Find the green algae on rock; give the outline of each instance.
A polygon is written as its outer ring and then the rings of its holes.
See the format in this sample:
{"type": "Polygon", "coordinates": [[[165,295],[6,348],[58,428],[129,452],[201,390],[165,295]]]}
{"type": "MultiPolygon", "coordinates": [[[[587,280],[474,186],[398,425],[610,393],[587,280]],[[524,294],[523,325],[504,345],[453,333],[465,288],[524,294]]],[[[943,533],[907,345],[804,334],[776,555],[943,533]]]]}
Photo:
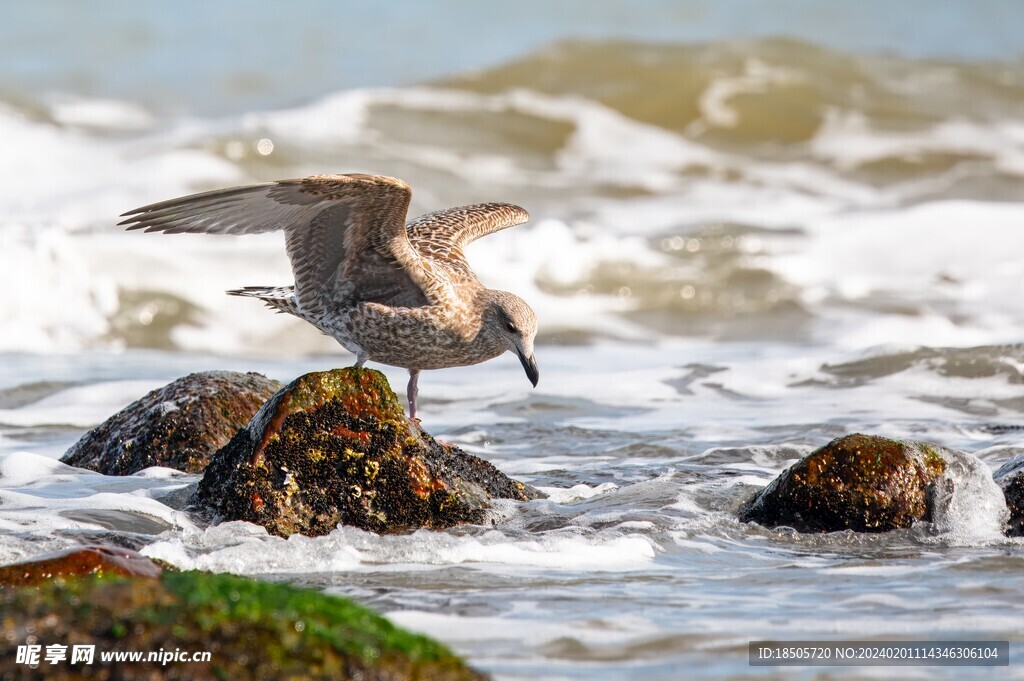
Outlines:
{"type": "Polygon", "coordinates": [[[193,508],[216,520],[242,520],[261,525],[274,535],[325,535],[342,523],[378,533],[402,531],[424,527],[438,529],[458,524],[483,522],[490,498],[526,500],[540,496],[536,490],[508,478],[489,463],[449,445],[443,445],[407,419],[384,375],[374,370],[353,367],[303,375],[275,394],[213,459],[192,499],[193,508]]]}
{"type": "Polygon", "coordinates": [[[803,532],[828,532],[848,529],[863,532],[881,532],[908,527],[920,520],[931,520],[931,488],[947,467],[942,447],[911,441],[899,441],[863,434],[853,434],[836,439],[796,463],[748,500],[740,510],[740,521],[755,522],[770,527],[787,526],[803,532]]]}
{"type": "Polygon", "coordinates": [[[192,473],[202,472],[212,455],[249,421],[263,403],[281,387],[279,383],[256,373],[212,371],[189,374],[144,396],[84,435],[60,460],[64,463],[110,475],[130,475],[151,466],[162,466],[192,473]]]}
{"type": "Polygon", "coordinates": [[[161,574],[161,568],[148,558],[132,550],[119,547],[97,545],[80,547],[39,555],[25,561],[0,566],[0,586],[33,586],[48,583],[56,579],[68,579],[90,575],[105,576],[146,577],[155,578],[161,574]]]}
{"type": "Polygon", "coordinates": [[[446,648],[426,637],[406,632],[362,606],[321,592],[223,574],[171,571],[150,579],[91,577],[54,582],[34,588],[0,588],[0,618],[8,635],[0,644],[0,678],[35,678],[43,670],[47,679],[95,678],[100,679],[358,679],[364,681],[430,680],[453,681],[485,679],[446,648]],[[16,662],[15,647],[31,639],[45,644],[96,645],[93,665],[42,662],[37,670],[16,662]],[[101,651],[161,651],[209,652],[209,661],[100,663],[101,651]]]}
{"type": "Polygon", "coordinates": [[[995,481],[1002,489],[1007,507],[1009,511],[1009,517],[1006,532],[1009,536],[1019,537],[1024,535],[1024,455],[1018,455],[1003,464],[993,475],[995,481]]]}

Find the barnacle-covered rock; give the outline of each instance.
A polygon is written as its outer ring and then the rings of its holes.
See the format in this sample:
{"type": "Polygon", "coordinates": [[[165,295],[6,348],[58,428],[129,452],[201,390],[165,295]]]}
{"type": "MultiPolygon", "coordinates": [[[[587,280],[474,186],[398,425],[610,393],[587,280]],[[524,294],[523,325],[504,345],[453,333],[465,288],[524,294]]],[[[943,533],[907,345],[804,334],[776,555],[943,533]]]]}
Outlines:
{"type": "Polygon", "coordinates": [[[1024,455],[1019,455],[1004,463],[994,474],[994,481],[1002,488],[1009,514],[1006,532],[1009,536],[1024,536],[1024,455]]]}
{"type": "Polygon", "coordinates": [[[84,435],[60,460],[64,463],[110,475],[129,475],[152,466],[162,466],[192,473],[202,472],[215,452],[226,444],[235,433],[250,420],[262,404],[280,388],[281,384],[259,374],[221,371],[192,373],[144,396],[84,435]]]}
{"type": "Polygon", "coordinates": [[[490,464],[451,445],[442,445],[407,418],[385,377],[378,371],[354,367],[303,375],[274,395],[213,459],[192,499],[193,507],[214,520],[241,520],[259,524],[275,535],[325,535],[341,523],[380,533],[482,522],[491,497],[525,500],[540,496],[537,491],[507,477],[490,464]]]}
{"type": "Polygon", "coordinates": [[[879,532],[908,527],[918,520],[932,520],[931,488],[946,469],[947,463],[941,447],[912,441],[899,441],[871,435],[854,434],[836,439],[807,456],[785,471],[747,502],[740,511],[740,519],[745,522],[755,522],[769,527],[788,526],[803,532],[828,532],[848,529],[863,532],[879,532]]]}

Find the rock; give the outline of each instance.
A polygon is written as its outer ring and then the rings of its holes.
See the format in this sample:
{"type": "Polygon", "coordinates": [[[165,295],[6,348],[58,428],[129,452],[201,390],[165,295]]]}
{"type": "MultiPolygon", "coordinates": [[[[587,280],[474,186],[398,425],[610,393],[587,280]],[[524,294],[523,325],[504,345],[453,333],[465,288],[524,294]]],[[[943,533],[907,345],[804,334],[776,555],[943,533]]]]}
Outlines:
{"type": "Polygon", "coordinates": [[[299,533],[311,536],[325,535],[342,523],[379,533],[483,522],[490,498],[525,500],[541,496],[536,490],[508,478],[492,465],[453,446],[440,444],[407,418],[385,377],[378,371],[353,367],[303,375],[272,397],[240,432],[213,458],[192,500],[193,507],[213,520],[242,520],[258,524],[279,537],[299,533]]]}
{"type": "Polygon", "coordinates": [[[391,681],[414,679],[452,681],[479,681],[487,677],[473,670],[443,646],[427,638],[401,630],[383,618],[350,601],[318,591],[224,574],[168,571],[153,579],[98,578],[90,577],[50,583],[34,588],[0,588],[0,617],[7,635],[0,640],[0,678],[38,678],[44,671],[46,679],[196,679],[358,679],[362,681],[391,681]],[[168,653],[165,659],[152,662],[101,663],[101,652],[148,651],[168,653]],[[41,644],[40,665],[35,669],[17,661],[17,645],[41,644]],[[95,646],[93,663],[70,663],[74,646],[95,646]],[[67,660],[53,664],[45,662],[46,645],[66,645],[67,660]],[[173,655],[209,652],[209,661],[174,660],[173,655]]]}
{"type": "Polygon", "coordinates": [[[161,568],[144,556],[132,550],[109,546],[85,546],[37,556],[27,561],[0,566],[0,586],[32,586],[49,583],[55,579],[64,579],[92,575],[96,575],[157,578],[161,573],[161,568]]]}
{"type": "Polygon", "coordinates": [[[995,481],[1002,490],[1009,513],[1009,517],[1006,532],[1009,536],[1024,536],[1024,455],[1018,455],[1003,464],[993,475],[995,481]]]}
{"type": "Polygon", "coordinates": [[[854,434],[836,439],[799,461],[754,495],[740,510],[740,519],[745,522],[755,522],[769,527],[788,526],[803,532],[828,532],[848,529],[864,532],[879,532],[908,527],[918,520],[931,520],[931,487],[947,467],[943,448],[913,441],[898,441],[870,435],[854,434]]]}
{"type": "Polygon", "coordinates": [[[129,475],[152,466],[162,466],[192,473],[202,472],[212,455],[228,441],[282,385],[255,373],[214,371],[190,374],[144,396],[84,435],[60,460],[64,463],[110,475],[129,475]]]}

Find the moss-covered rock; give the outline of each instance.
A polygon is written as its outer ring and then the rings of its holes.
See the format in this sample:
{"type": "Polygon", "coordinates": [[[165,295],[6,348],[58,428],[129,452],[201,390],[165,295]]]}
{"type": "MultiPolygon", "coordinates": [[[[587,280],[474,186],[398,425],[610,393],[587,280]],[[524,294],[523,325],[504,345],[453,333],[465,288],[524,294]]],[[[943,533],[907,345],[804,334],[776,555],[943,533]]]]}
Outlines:
{"type": "Polygon", "coordinates": [[[280,537],[298,533],[314,536],[330,533],[340,523],[380,533],[425,527],[436,528],[483,521],[490,498],[525,500],[540,496],[536,490],[508,478],[489,463],[449,445],[441,445],[406,417],[386,378],[378,371],[353,367],[303,375],[272,397],[240,432],[213,458],[192,500],[193,507],[215,520],[242,520],[259,524],[280,537]]]}
{"type": "Polygon", "coordinates": [[[1009,536],[1024,536],[1024,455],[1019,455],[1009,460],[996,471],[993,477],[1002,490],[1009,513],[1009,518],[1006,531],[1009,536]]]}
{"type": "Polygon", "coordinates": [[[931,487],[946,468],[945,450],[937,446],[910,441],[898,441],[876,436],[854,434],[836,439],[806,457],[781,474],[745,504],[739,514],[743,522],[755,522],[769,527],[788,526],[804,532],[828,532],[848,529],[863,532],[879,532],[908,527],[919,520],[931,520],[931,487]]]}
{"type": "Polygon", "coordinates": [[[485,678],[441,645],[425,637],[399,629],[380,616],[352,602],[315,591],[228,575],[197,572],[166,572],[154,579],[94,577],[58,581],[35,588],[0,588],[0,615],[6,636],[0,638],[0,679],[69,679],[88,678],[156,681],[166,679],[218,680],[231,679],[357,679],[361,681],[434,680],[479,680],[485,678]],[[210,652],[210,661],[102,662],[99,654],[118,651],[210,652]],[[16,662],[16,647],[30,643],[68,645],[68,660],[52,664],[42,660],[37,669],[16,662]],[[95,645],[93,664],[69,663],[72,645],[95,645]]]}
{"type": "Polygon", "coordinates": [[[193,473],[201,472],[208,464],[213,453],[225,445],[234,434],[249,421],[263,403],[281,387],[280,383],[255,373],[212,371],[191,374],[147,394],[84,435],[60,460],[70,465],[97,471],[109,475],[129,475],[152,466],[162,466],[193,473]]]}
{"type": "Polygon", "coordinates": [[[161,574],[161,568],[144,556],[132,550],[108,546],[85,546],[37,556],[27,561],[0,566],[0,586],[31,586],[49,583],[55,579],[64,579],[92,575],[147,577],[155,578],[161,574]]]}

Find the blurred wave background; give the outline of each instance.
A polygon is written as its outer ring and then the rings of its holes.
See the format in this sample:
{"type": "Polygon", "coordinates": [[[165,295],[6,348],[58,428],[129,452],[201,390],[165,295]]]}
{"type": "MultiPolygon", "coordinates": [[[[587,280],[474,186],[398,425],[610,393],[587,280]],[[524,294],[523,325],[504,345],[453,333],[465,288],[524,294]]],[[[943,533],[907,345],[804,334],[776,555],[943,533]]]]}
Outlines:
{"type": "Polygon", "coordinates": [[[39,352],[128,347],[255,353],[334,351],[334,345],[294,323],[220,295],[227,287],[290,281],[277,236],[237,240],[145,237],[116,229],[117,214],[145,203],[214,187],[322,172],[366,171],[402,176],[415,187],[413,213],[482,200],[518,201],[536,216],[532,224],[478,243],[470,254],[488,284],[522,291],[540,310],[544,342],[570,344],[609,338],[634,343],[677,337],[831,343],[848,350],[888,343],[963,345],[1005,342],[1022,336],[1020,202],[1024,185],[1024,4],[1012,1],[825,3],[801,0],[476,3],[460,1],[357,3],[311,0],[290,5],[268,2],[49,2],[5,6],[0,27],[0,171],[0,286],[12,293],[0,301],[0,350],[39,352]]]}

